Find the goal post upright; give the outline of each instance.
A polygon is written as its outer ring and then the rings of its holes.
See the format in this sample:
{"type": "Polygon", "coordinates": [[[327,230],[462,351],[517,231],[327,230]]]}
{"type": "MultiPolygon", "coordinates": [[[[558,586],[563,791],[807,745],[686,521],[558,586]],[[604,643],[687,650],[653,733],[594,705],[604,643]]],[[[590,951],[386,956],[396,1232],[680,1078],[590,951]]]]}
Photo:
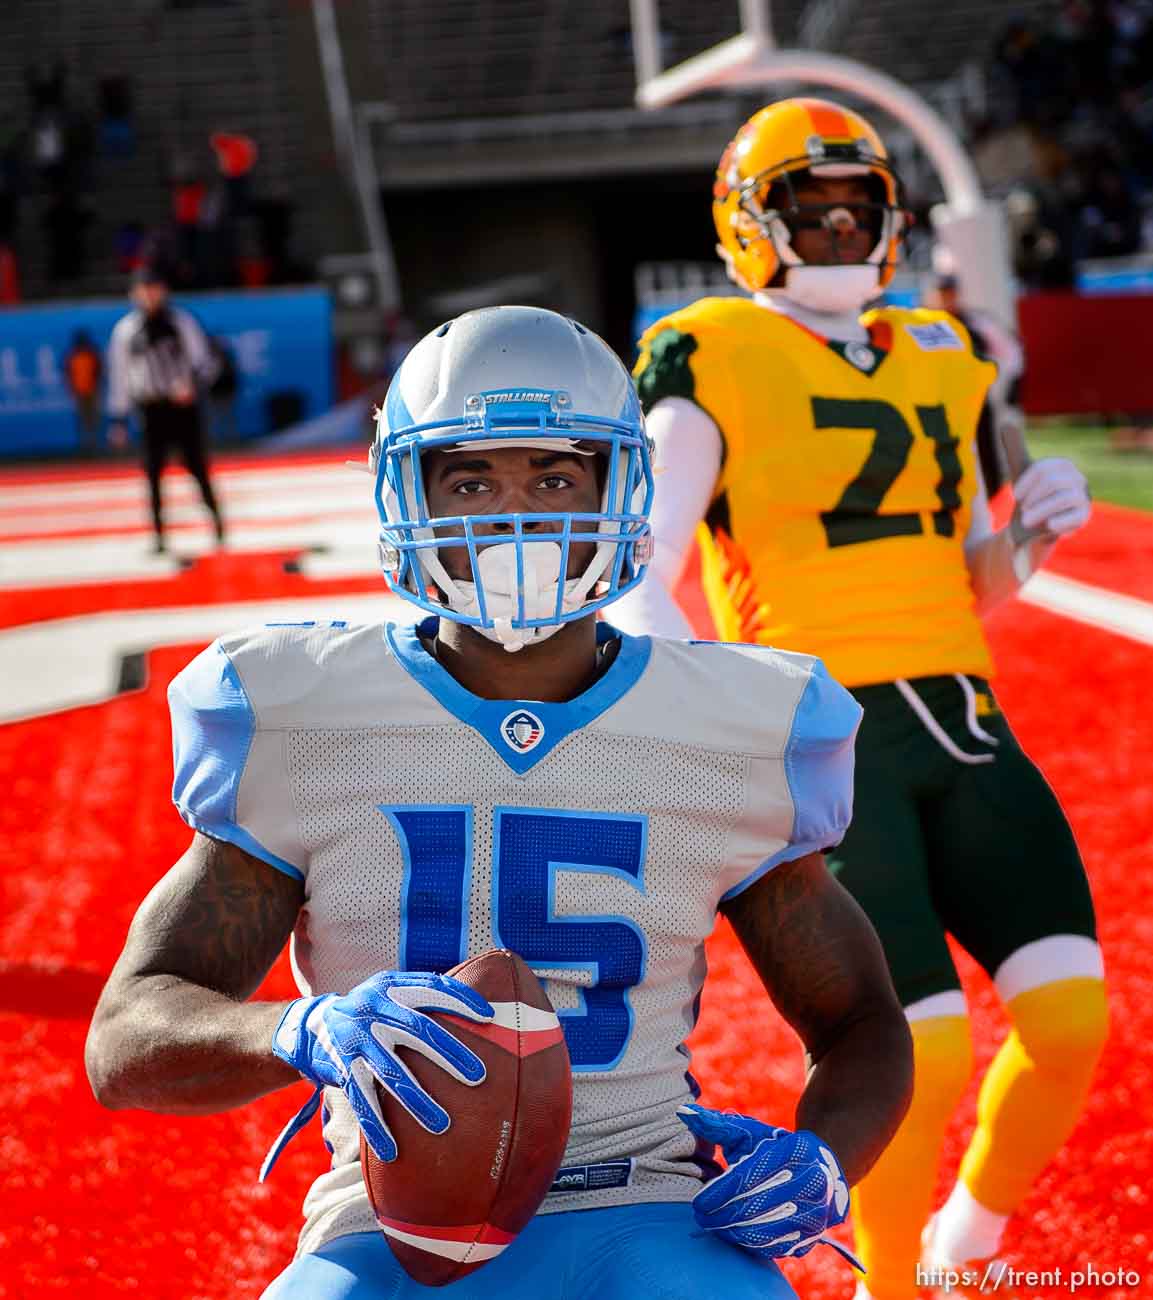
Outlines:
{"type": "Polygon", "coordinates": [[[860,62],[822,51],[780,50],[773,42],[768,0],[740,0],[741,33],[668,69],[661,68],[658,0],[630,0],[637,75],[636,103],[641,109],[656,110],[708,89],[769,87],[781,83],[807,83],[848,91],[881,108],[907,128],[928,156],[944,188],[945,202],[934,207],[931,215],[936,235],[953,254],[965,303],[989,311],[1010,326],[1016,326],[1015,298],[1004,215],[1000,205],[985,200],[974,164],[954,131],[937,110],[919,94],[887,74],[860,62]]]}

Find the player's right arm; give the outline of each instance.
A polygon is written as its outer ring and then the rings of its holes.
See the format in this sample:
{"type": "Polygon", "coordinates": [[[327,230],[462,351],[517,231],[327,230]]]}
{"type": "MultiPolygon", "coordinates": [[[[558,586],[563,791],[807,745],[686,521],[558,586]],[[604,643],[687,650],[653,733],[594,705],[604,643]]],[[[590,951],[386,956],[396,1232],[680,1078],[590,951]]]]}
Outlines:
{"type": "Polygon", "coordinates": [[[99,999],[88,1035],[84,1059],[97,1100],[113,1109],[132,1107],[172,1113],[203,1113],[232,1108],[302,1079],[299,1072],[272,1052],[272,1038],[288,1002],[248,1002],[288,940],[303,902],[303,884],[234,845],[197,833],[188,850],[152,890],[135,915],[123,950],[99,999]]]}
{"type": "Polygon", "coordinates": [[[287,1002],[248,1002],[284,946],[304,904],[309,854],[296,829],[280,727],[262,727],[261,700],[284,702],[288,680],[302,698],[318,677],[314,652],[298,643],[257,632],[210,646],[182,671],[168,688],[174,739],[174,803],[197,833],[189,850],[145,899],[95,1012],[85,1053],[89,1075],[96,1097],[111,1108],[136,1107],[171,1113],[202,1113],[228,1109],[302,1079],[314,1085],[314,1094],[286,1129],[264,1168],[318,1107],[325,1086],[343,1091],[371,1147],[383,1161],[397,1154],[372,1081],[384,1088],[430,1132],[444,1132],[451,1118],[415,1080],[395,1049],[400,1045],[422,1054],[459,1081],[476,1084],[485,1078],[481,1059],[423,1012],[440,1009],[477,1021],[492,1019],[492,1007],[471,989],[440,973],[378,970],[347,991],[322,990],[287,1002]]]}

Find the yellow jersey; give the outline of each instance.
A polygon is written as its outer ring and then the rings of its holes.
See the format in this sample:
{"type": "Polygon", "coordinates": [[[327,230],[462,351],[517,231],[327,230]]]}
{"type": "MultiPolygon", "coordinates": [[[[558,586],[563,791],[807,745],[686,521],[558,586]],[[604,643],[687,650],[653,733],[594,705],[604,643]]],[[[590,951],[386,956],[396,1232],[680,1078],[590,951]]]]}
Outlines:
{"type": "Polygon", "coordinates": [[[849,686],[955,672],[989,675],[992,663],[977,615],[963,550],[976,484],[976,427],[996,366],[975,354],[965,326],[943,311],[880,308],[862,315],[870,343],[829,341],[779,312],[742,298],[706,298],[659,321],[643,334],[635,375],[646,410],[665,397],[687,397],[718,424],[725,448],[709,514],[699,533],[704,591],[721,639],[768,644],[821,657],[834,677],[849,686]]]}

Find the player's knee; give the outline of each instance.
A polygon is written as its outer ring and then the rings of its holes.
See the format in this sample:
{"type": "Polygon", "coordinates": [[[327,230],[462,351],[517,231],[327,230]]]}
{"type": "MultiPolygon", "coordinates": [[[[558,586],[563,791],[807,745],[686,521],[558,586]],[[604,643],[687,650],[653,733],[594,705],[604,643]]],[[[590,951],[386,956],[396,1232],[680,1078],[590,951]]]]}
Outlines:
{"type": "Polygon", "coordinates": [[[910,1026],[914,1047],[914,1105],[922,1110],[933,1108],[950,1115],[966,1088],[973,1073],[973,1055],[968,1018],[963,1015],[947,1015],[911,1021],[910,1026]]]}
{"type": "Polygon", "coordinates": [[[1009,1010],[1022,1048],[1037,1068],[1062,1073],[1080,1073],[1092,1070],[1103,1049],[1108,1033],[1108,1010],[1105,985],[1102,980],[1090,977],[1078,977],[1049,983],[1020,994],[1009,1003],[1009,1010]]]}

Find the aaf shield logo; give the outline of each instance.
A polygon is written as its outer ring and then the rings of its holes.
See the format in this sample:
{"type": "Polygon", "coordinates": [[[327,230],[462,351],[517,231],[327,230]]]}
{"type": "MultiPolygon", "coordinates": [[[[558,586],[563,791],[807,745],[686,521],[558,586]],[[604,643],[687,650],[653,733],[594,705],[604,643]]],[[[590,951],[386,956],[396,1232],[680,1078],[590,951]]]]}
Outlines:
{"type": "Polygon", "coordinates": [[[540,719],[530,711],[523,709],[518,709],[506,717],[501,724],[500,732],[508,746],[519,754],[524,754],[535,748],[544,737],[544,727],[540,719]]]}
{"type": "Polygon", "coordinates": [[[844,355],[849,362],[861,371],[868,372],[875,368],[877,359],[871,347],[863,343],[851,342],[846,345],[844,355]]]}

